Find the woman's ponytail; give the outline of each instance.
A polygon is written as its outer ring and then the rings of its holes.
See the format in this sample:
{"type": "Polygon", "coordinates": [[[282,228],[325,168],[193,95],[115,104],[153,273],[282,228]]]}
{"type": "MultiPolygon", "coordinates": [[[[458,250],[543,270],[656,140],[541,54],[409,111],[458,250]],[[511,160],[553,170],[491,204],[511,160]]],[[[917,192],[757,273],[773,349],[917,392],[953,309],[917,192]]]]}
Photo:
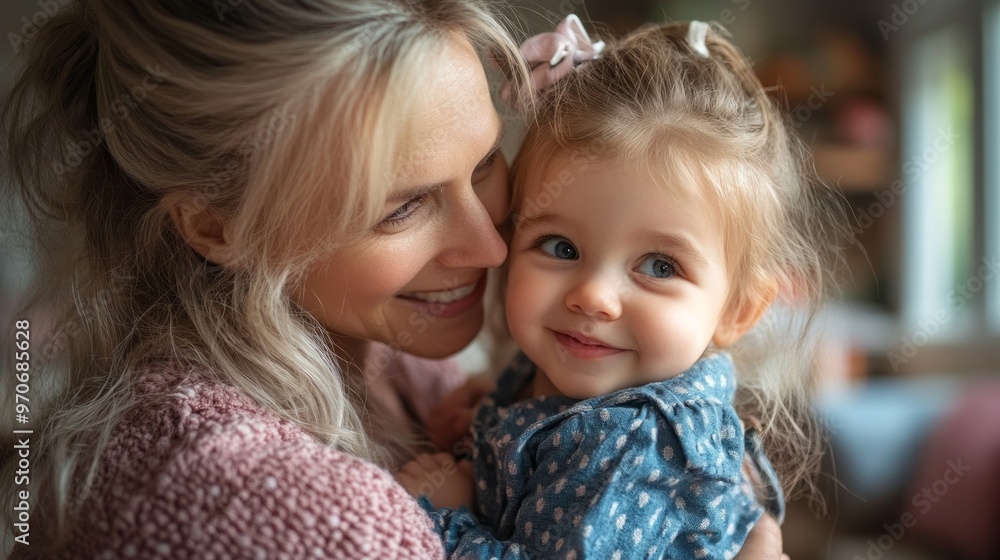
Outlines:
{"type": "Polygon", "coordinates": [[[80,184],[71,177],[78,170],[90,168],[87,164],[98,152],[102,143],[102,134],[96,99],[98,84],[98,44],[86,21],[86,2],[79,2],[66,7],[51,16],[24,45],[22,71],[2,108],[8,162],[14,185],[19,186],[28,210],[35,218],[50,217],[73,220],[78,202],[78,190],[71,186],[80,184]]]}

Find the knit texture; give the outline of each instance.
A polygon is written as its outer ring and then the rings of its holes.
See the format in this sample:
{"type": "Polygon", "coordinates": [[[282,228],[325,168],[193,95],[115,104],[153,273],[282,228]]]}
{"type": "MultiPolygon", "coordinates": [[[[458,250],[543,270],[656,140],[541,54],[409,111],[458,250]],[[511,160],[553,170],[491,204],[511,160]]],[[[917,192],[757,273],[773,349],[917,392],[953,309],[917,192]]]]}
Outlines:
{"type": "MultiPolygon", "coordinates": [[[[237,389],[172,363],[160,362],[150,366],[137,390],[147,403],[132,410],[118,426],[101,461],[95,486],[84,504],[67,551],[58,558],[273,558],[418,559],[443,558],[442,546],[422,508],[380,467],[323,445],[299,427],[258,406],[237,389]]],[[[410,401],[432,401],[461,381],[454,368],[397,354],[390,368],[413,387],[414,373],[440,372],[453,381],[427,380],[433,390],[410,401]]],[[[19,547],[12,558],[33,558],[30,547],[19,547]]],[[[410,403],[412,409],[425,409],[426,405],[410,403]]]]}

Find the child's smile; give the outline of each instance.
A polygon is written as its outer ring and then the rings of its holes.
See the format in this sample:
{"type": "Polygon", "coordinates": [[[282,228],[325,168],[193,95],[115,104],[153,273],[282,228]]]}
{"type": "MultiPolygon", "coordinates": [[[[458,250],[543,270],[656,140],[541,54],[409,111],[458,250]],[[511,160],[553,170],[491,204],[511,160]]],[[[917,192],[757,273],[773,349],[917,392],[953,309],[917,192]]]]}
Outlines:
{"type": "Polygon", "coordinates": [[[566,352],[576,358],[586,360],[594,360],[620,354],[626,350],[614,346],[592,337],[569,330],[564,331],[554,330],[553,333],[556,339],[566,352]]]}
{"type": "MultiPolygon", "coordinates": [[[[544,207],[533,200],[552,177],[572,169],[571,157],[556,158],[538,185],[528,185],[520,207],[536,210],[518,215],[518,224],[511,244],[507,299],[508,324],[521,349],[540,367],[535,394],[557,393],[576,398],[586,398],[675,376],[692,366],[704,353],[724,319],[729,290],[722,227],[698,185],[659,180],[635,167],[614,162],[574,174],[572,181],[544,207]]],[[[655,177],[680,177],[692,174],[668,171],[655,177]]]]}

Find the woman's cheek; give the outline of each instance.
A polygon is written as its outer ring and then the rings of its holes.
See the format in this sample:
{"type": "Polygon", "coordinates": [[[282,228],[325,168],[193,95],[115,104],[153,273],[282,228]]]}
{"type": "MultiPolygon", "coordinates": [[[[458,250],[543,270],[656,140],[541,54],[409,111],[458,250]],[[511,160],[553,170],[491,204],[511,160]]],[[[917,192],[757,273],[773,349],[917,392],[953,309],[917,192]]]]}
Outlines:
{"type": "Polygon", "coordinates": [[[369,243],[363,248],[334,256],[325,262],[317,263],[306,276],[299,297],[305,296],[307,308],[329,328],[336,330],[349,325],[353,327],[380,319],[385,304],[394,300],[423,269],[431,257],[423,253],[419,238],[409,243],[404,242],[389,244],[369,243]]]}

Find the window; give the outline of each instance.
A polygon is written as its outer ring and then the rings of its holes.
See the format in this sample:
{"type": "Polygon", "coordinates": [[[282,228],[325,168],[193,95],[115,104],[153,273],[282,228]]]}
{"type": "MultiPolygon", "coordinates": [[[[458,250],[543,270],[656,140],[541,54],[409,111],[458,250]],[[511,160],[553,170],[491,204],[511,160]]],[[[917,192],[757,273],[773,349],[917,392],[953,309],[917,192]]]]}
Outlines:
{"type": "Polygon", "coordinates": [[[960,25],[954,24],[922,36],[909,51],[903,73],[902,140],[902,178],[906,191],[903,197],[904,225],[903,303],[902,326],[907,333],[935,322],[924,334],[938,342],[962,334],[975,320],[969,290],[965,289],[974,255],[974,162],[975,134],[972,118],[974,95],[969,36],[960,25]]]}
{"type": "MultiPolygon", "coordinates": [[[[984,19],[984,38],[986,42],[984,57],[984,73],[985,93],[984,97],[986,186],[985,200],[987,207],[986,258],[993,263],[1000,259],[1000,1],[986,7],[986,12],[984,19]]],[[[993,333],[1000,333],[1000,272],[996,272],[997,276],[989,282],[986,297],[988,323],[993,333]]]]}

